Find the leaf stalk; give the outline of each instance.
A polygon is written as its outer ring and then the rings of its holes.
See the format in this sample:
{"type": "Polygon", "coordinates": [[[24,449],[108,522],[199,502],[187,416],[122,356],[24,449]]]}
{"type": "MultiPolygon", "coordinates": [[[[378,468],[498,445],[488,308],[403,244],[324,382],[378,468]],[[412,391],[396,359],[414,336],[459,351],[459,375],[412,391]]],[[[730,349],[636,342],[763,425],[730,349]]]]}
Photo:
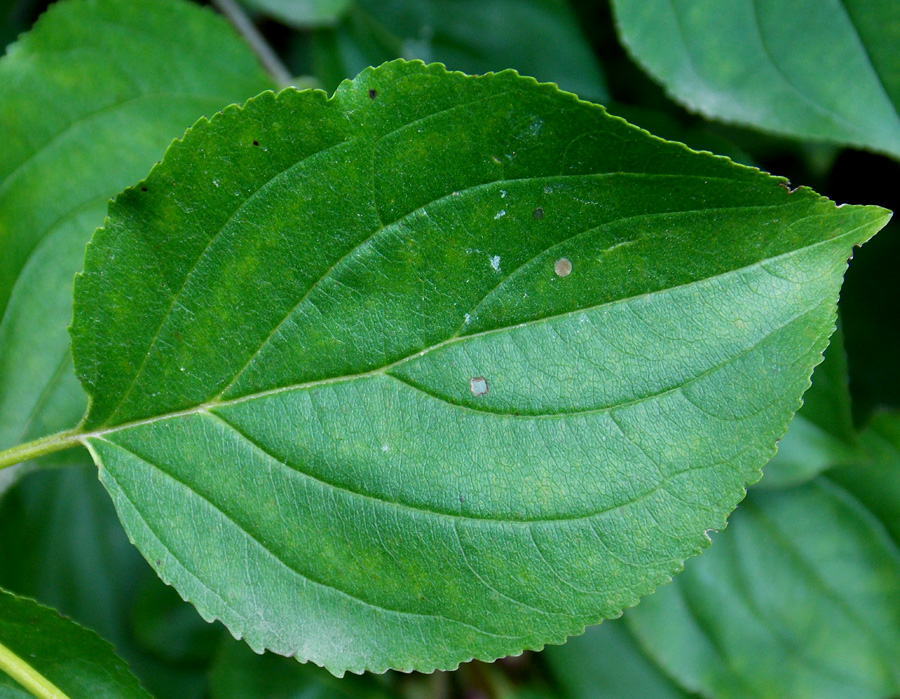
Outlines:
{"type": "Polygon", "coordinates": [[[69,699],[67,695],[41,674],[32,666],[1,643],[0,644],[0,672],[4,672],[39,699],[69,699]]]}
{"type": "Polygon", "coordinates": [[[81,440],[82,434],[75,430],[68,430],[32,441],[27,443],[15,446],[0,452],[0,470],[35,458],[76,446],[81,440]]]}

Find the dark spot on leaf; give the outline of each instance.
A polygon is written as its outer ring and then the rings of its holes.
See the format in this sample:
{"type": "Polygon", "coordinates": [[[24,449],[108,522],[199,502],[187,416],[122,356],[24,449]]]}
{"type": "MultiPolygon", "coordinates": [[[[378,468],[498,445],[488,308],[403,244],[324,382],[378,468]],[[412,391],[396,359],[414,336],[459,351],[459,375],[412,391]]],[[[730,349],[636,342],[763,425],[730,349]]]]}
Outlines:
{"type": "Polygon", "coordinates": [[[156,560],[156,565],[159,566],[161,565],[161,561],[160,560],[156,560]]]}
{"type": "Polygon", "coordinates": [[[142,185],[141,190],[142,192],[146,192],[148,191],[147,187],[143,187],[142,185]]]}
{"type": "Polygon", "coordinates": [[[487,393],[489,389],[486,379],[483,377],[475,377],[470,380],[470,389],[474,396],[478,397],[487,393]]]}
{"type": "Polygon", "coordinates": [[[253,140],[252,144],[254,145],[252,146],[259,146],[259,144],[258,140],[253,140]]]}
{"type": "Polygon", "coordinates": [[[542,207],[538,207],[534,209],[533,214],[533,218],[536,220],[542,219],[544,215],[544,211],[542,207]]]}
{"type": "Polygon", "coordinates": [[[460,495],[459,498],[459,502],[461,503],[465,502],[465,497],[462,495],[460,495]]]}
{"type": "Polygon", "coordinates": [[[569,275],[572,271],[573,266],[571,262],[566,258],[561,258],[556,261],[554,266],[554,270],[557,276],[561,277],[565,277],[569,275]]]}
{"type": "Polygon", "coordinates": [[[368,91],[368,95],[371,100],[374,100],[377,96],[377,90],[373,89],[369,89],[368,91]]]}

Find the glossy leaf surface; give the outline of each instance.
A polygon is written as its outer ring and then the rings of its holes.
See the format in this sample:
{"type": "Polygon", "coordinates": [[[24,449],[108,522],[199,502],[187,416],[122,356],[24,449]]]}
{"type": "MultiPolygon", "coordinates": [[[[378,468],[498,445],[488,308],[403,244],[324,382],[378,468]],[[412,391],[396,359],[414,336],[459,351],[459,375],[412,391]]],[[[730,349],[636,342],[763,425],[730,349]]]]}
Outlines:
{"type": "Polygon", "coordinates": [[[740,0],[724,3],[713,0],[612,0],[621,39],[638,62],[665,87],[672,97],[705,116],[808,139],[823,139],[900,156],[900,51],[900,3],[890,0],[740,0]]]}
{"type": "Polygon", "coordinates": [[[346,18],[335,30],[315,34],[313,44],[317,76],[330,91],[343,79],[353,77],[365,68],[398,58],[440,61],[452,69],[477,74],[511,68],[542,81],[553,82],[585,99],[604,102],[608,96],[603,74],[589,44],[578,26],[578,21],[565,0],[405,0],[356,0],[346,18]]]}
{"type": "MultiPolygon", "coordinates": [[[[92,632],[59,615],[56,611],[32,601],[0,590],[0,694],[16,698],[32,696],[24,690],[40,686],[47,692],[54,688],[62,692],[67,699],[150,699],[122,660],[116,656],[111,645],[92,632]],[[11,674],[21,681],[16,682],[11,674]]],[[[48,693],[43,696],[61,696],[48,693]]]]}
{"type": "Polygon", "coordinates": [[[832,698],[894,696],[900,686],[900,553],[873,516],[846,492],[821,479],[794,489],[752,493],[731,518],[727,530],[718,535],[710,551],[687,565],[683,575],[645,600],[625,617],[643,645],[665,670],[686,687],[711,697],[761,697],[778,696],[832,698]]]}
{"type": "Polygon", "coordinates": [[[399,61],[364,73],[329,100],[319,91],[268,93],[193,128],[144,182],[119,196],[88,248],[85,271],[77,280],[73,343],[76,367],[92,400],[84,435],[128,533],[159,573],[208,618],[217,617],[252,646],[315,661],[333,671],[449,668],[474,656],[486,660],[555,642],[635,603],[708,543],[704,531],[719,528],[774,451],[833,329],[836,297],[850,251],[886,223],[884,209],[836,206],[806,189],[790,194],[779,179],[651,136],[568,94],[509,72],[477,78],[399,61]]]}
{"type": "MultiPolygon", "coordinates": [[[[143,4],[120,0],[97,2],[71,0],[55,4],[0,62],[0,123],[4,141],[0,153],[0,353],[0,449],[71,427],[84,413],[87,404],[72,371],[67,326],[71,322],[73,278],[82,265],[85,245],[104,217],[108,198],[144,174],[162,156],[167,145],[198,118],[270,87],[251,53],[221,18],[187,3],[168,0],[143,4]]],[[[12,471],[3,471],[0,488],[11,480],[12,471]]]]}

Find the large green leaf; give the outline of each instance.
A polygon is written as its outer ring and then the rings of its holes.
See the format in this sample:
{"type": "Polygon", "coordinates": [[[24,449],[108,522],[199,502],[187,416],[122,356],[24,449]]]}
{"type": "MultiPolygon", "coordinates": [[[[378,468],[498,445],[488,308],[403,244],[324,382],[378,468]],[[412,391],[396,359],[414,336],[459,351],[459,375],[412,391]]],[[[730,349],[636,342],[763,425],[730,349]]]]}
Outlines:
{"type": "Polygon", "coordinates": [[[332,671],[449,668],[471,657],[490,659],[553,642],[634,604],[704,546],[773,453],[834,327],[835,301],[850,251],[884,224],[889,214],[875,207],[840,207],[806,189],[790,194],[781,179],[652,137],[597,107],[511,72],[475,78],[418,63],[397,62],[366,71],[329,100],[319,91],[268,93],[195,126],[143,183],[120,194],[88,248],[84,272],[78,279],[72,332],[75,363],[92,403],[79,439],[89,445],[128,533],[157,571],[207,618],[217,617],[252,646],[322,663],[332,671]]]}
{"type": "Polygon", "coordinates": [[[293,26],[304,27],[335,23],[340,16],[344,13],[354,0],[241,0],[244,4],[293,26]]]}
{"type": "Polygon", "coordinates": [[[724,3],[717,0],[612,0],[621,39],[640,64],[667,88],[672,97],[707,116],[797,137],[828,140],[900,156],[900,7],[895,0],[740,0],[724,3]]]}
{"type": "MultiPolygon", "coordinates": [[[[0,449],[70,427],[83,414],[87,404],[72,371],[67,330],[72,314],[71,298],[74,275],[82,266],[84,247],[94,229],[102,223],[108,198],[144,174],[163,154],[167,145],[199,117],[246,98],[270,86],[250,51],[220,17],[187,3],[162,0],[148,4],[124,0],[71,0],[55,4],[0,62],[0,131],[4,136],[0,156],[0,355],[0,449]]],[[[1,477],[8,484],[11,470],[1,477]]]]}
{"type": "Polygon", "coordinates": [[[454,69],[476,74],[512,68],[543,81],[556,82],[564,89],[594,100],[605,101],[608,95],[602,72],[590,46],[581,32],[576,18],[566,0],[361,0],[357,0],[345,19],[336,30],[319,32],[314,36],[313,53],[317,76],[327,88],[332,89],[342,80],[356,75],[366,67],[397,58],[439,61],[454,69]]]}
{"type": "Polygon", "coordinates": [[[142,689],[123,661],[116,656],[111,646],[92,632],[59,615],[55,610],[0,590],[0,694],[5,697],[26,699],[33,696],[50,699],[149,699],[149,695],[142,689]]]}
{"type": "Polygon", "coordinates": [[[814,699],[895,696],[900,690],[900,552],[871,514],[844,491],[821,479],[795,489],[753,493],[732,517],[727,530],[720,535],[710,551],[688,565],[684,573],[624,616],[644,646],[672,676],[685,686],[709,696],[741,698],[783,696],[814,699]]]}

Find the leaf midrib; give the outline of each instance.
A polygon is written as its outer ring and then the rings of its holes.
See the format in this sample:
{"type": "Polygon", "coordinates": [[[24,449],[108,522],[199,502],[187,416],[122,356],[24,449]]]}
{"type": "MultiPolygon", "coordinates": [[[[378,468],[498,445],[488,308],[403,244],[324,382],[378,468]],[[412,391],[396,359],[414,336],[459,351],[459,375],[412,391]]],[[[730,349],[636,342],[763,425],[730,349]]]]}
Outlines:
{"type": "MultiPolygon", "coordinates": [[[[598,173],[500,179],[467,187],[447,194],[422,204],[389,223],[382,223],[371,233],[334,262],[316,279],[268,334],[263,342],[249,357],[231,380],[216,396],[220,399],[243,373],[294,312],[323,281],[340,265],[382,233],[397,226],[431,206],[447,201],[464,193],[473,193],[485,188],[507,186],[516,182],[554,182],[562,180],[621,177],[672,179],[697,179],[730,182],[742,182],[732,178],[702,175],[664,174],[637,172],[608,172],[598,173]]],[[[209,240],[170,301],[169,307],[163,316],[138,368],[123,396],[110,411],[103,425],[108,424],[126,404],[145,368],[147,362],[172,311],[176,306],[190,279],[203,260],[218,237],[247,205],[258,195],[291,171],[311,158],[324,154],[338,147],[352,143],[355,139],[347,139],[327,146],[306,156],[278,172],[247,196],[209,240]]],[[[616,220],[621,222],[647,217],[730,210],[777,208],[782,204],[710,208],[644,214],[616,220]]],[[[377,206],[373,200],[373,207],[377,214],[377,206]]]]}
{"type": "MultiPolygon", "coordinates": [[[[431,509],[396,500],[390,500],[328,481],[293,466],[283,461],[214,410],[218,405],[191,409],[179,416],[204,416],[214,419],[269,459],[288,469],[293,473],[354,497],[370,500],[382,506],[392,506],[430,516],[459,520],[530,526],[534,524],[541,524],[591,520],[605,513],[630,506],[665,489],[666,484],[690,471],[710,468],[714,465],[686,469],[663,476],[650,488],[630,499],[592,512],[565,517],[524,518],[506,518],[461,514],[431,509]]],[[[643,397],[621,404],[592,411],[598,413],[611,411],[631,404],[652,400],[668,393],[680,390],[709,374],[721,369],[753,351],[773,334],[779,332],[800,318],[816,311],[819,306],[814,306],[793,318],[766,335],[757,343],[722,363],[676,386],[662,392],[643,397]]],[[[117,442],[106,439],[106,435],[114,433],[126,428],[117,427],[112,429],[83,435],[82,442],[89,448],[89,439],[98,439],[128,451],[147,463],[169,475],[166,471],[117,442]]],[[[153,419],[144,424],[170,419],[178,416],[167,416],[153,419]]],[[[527,415],[519,419],[530,419],[527,415]]]]}
{"type": "MultiPolygon", "coordinates": [[[[558,314],[539,318],[509,326],[494,328],[470,335],[456,336],[417,351],[387,365],[355,374],[332,377],[264,390],[230,399],[209,401],[187,408],[168,412],[115,425],[104,425],[92,430],[83,430],[81,424],[70,436],[81,441],[169,419],[187,416],[217,408],[226,407],[287,392],[303,390],[382,375],[389,375],[390,370],[404,363],[447,346],[479,337],[513,330],[601,309],[617,304],[622,304],[654,296],[667,294],[674,290],[688,288],[710,280],[738,274],[755,269],[766,263],[783,259],[788,259],[796,254],[849,237],[860,230],[873,225],[870,220],[836,236],[768,258],[723,273],[654,291],[616,299],[558,314]]],[[[591,411],[611,410],[621,406],[611,405],[591,411]]],[[[531,419],[543,416],[527,415],[513,416],[522,419],[531,419]]],[[[681,386],[675,386],[665,390],[675,390],[681,386]]],[[[542,417],[556,417],[555,413],[542,417]]],[[[760,342],[766,340],[767,334],[760,342]]]]}

